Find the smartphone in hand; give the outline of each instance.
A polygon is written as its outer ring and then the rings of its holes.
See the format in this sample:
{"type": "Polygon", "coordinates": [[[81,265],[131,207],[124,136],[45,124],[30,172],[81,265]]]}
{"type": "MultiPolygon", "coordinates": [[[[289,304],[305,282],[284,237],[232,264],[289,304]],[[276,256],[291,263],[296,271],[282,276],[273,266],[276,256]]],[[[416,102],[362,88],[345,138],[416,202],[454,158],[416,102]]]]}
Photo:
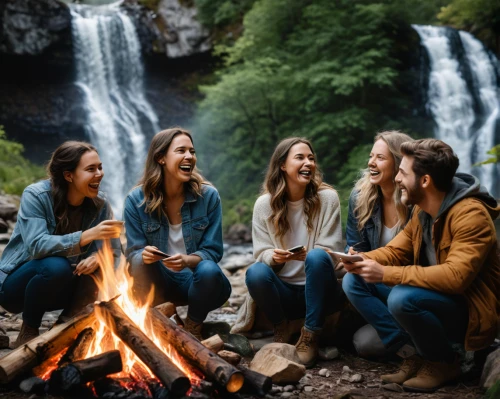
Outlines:
{"type": "Polygon", "coordinates": [[[351,255],[340,252],[335,252],[331,251],[329,253],[332,258],[335,262],[336,263],[343,262],[350,263],[362,261],[365,259],[360,255],[354,254],[356,255],[351,255]]]}
{"type": "Polygon", "coordinates": [[[298,245],[298,246],[293,247],[287,250],[288,251],[293,253],[297,253],[302,251],[302,250],[306,248],[302,245],[298,245]]]}
{"type": "Polygon", "coordinates": [[[165,253],[159,250],[155,249],[152,249],[149,251],[155,255],[163,257],[163,259],[168,258],[172,255],[170,255],[165,253]]]}

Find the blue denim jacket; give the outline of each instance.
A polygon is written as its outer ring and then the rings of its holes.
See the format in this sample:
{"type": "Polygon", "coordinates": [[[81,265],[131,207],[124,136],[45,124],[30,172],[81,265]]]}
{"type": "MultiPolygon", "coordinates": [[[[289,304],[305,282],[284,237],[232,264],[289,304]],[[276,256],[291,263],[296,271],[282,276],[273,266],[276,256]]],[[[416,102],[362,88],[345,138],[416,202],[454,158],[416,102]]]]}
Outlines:
{"type": "MultiPolygon", "coordinates": [[[[53,200],[51,190],[51,184],[49,180],[44,180],[27,186],[22,195],[17,220],[13,233],[6,247],[0,260],[0,286],[9,274],[23,264],[33,259],[40,259],[51,256],[58,256],[71,258],[72,262],[76,263],[96,252],[102,241],[92,242],[81,248],[79,243],[83,231],[80,231],[64,235],[54,235],[56,228],[56,219],[53,209],[53,200]]],[[[82,230],[87,230],[106,220],[113,218],[112,209],[108,202],[104,201],[102,208],[92,207],[90,212],[85,213],[82,222],[82,230]]],[[[111,241],[115,259],[121,252],[120,243],[118,239],[111,241]]],[[[104,199],[104,194],[99,191],[99,197],[104,199]]]]}
{"type": "MultiPolygon", "coordinates": [[[[222,229],[222,213],[221,202],[218,192],[214,187],[207,185],[202,185],[202,196],[198,196],[190,192],[186,192],[185,201],[181,207],[182,231],[187,254],[197,255],[203,260],[211,260],[217,263],[222,258],[223,252],[222,229]]],[[[144,247],[148,245],[155,246],[163,252],[168,252],[169,223],[166,215],[150,214],[145,212],[144,193],[141,187],[137,187],[130,192],[125,201],[124,213],[127,241],[126,257],[129,262],[133,267],[142,264],[142,254],[144,247]]]]}
{"type": "Polygon", "coordinates": [[[346,230],[346,238],[347,244],[345,249],[346,253],[351,245],[357,252],[367,252],[379,248],[379,244],[382,224],[381,217],[380,199],[377,199],[372,214],[361,231],[358,230],[358,220],[354,214],[354,210],[356,205],[356,198],[358,193],[353,190],[350,195],[348,209],[348,216],[346,230]]]}

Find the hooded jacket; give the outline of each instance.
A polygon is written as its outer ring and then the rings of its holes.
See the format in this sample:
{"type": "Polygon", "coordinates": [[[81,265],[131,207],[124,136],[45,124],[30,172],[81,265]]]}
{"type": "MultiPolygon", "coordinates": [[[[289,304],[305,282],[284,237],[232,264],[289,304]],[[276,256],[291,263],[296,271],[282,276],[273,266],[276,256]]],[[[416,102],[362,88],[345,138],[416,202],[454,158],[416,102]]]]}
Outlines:
{"type": "Polygon", "coordinates": [[[500,314],[500,260],[497,254],[497,240],[493,221],[500,213],[500,208],[497,203],[480,184],[478,179],[470,175],[457,173],[453,180],[452,187],[445,197],[436,218],[432,220],[430,216],[416,205],[411,219],[404,229],[385,247],[366,253],[367,257],[389,267],[384,270],[383,283],[392,286],[402,284],[425,288],[451,295],[462,295],[467,299],[469,322],[465,340],[465,349],[474,351],[484,348],[493,342],[497,334],[498,322],[500,314]],[[432,261],[430,266],[421,266],[422,256],[430,249],[435,257],[436,265],[432,261]]]}

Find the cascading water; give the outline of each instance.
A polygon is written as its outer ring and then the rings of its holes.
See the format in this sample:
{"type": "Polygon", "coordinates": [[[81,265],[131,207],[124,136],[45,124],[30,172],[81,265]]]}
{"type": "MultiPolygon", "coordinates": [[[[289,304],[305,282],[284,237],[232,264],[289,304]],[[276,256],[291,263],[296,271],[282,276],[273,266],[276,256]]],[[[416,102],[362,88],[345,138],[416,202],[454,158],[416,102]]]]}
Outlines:
{"type": "Polygon", "coordinates": [[[497,143],[496,132],[500,127],[499,117],[500,103],[499,88],[495,69],[498,61],[493,55],[489,55],[482,44],[469,33],[441,27],[413,25],[418,33],[429,57],[429,75],[427,108],[432,115],[436,124],[435,136],[451,145],[460,159],[460,171],[475,174],[493,195],[500,197],[499,179],[500,175],[500,165],[488,165],[477,167],[472,165],[488,158],[487,152],[497,143]]]}
{"type": "Polygon", "coordinates": [[[146,152],[146,138],[158,131],[158,118],[145,97],[143,85],[143,73],[140,44],[133,24],[129,17],[120,10],[120,1],[109,5],[99,6],[71,5],[73,38],[77,72],[77,84],[85,93],[88,118],[88,135],[90,140],[99,150],[105,173],[103,185],[117,217],[121,217],[123,202],[128,190],[134,185],[143,166],[146,152]]]}

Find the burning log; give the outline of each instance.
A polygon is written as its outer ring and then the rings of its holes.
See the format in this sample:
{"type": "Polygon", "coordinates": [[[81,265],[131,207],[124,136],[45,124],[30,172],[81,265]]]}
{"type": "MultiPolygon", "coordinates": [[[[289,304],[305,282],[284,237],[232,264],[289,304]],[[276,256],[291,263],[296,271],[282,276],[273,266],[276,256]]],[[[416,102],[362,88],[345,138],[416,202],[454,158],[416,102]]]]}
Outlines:
{"type": "Polygon", "coordinates": [[[112,302],[101,302],[95,305],[97,311],[101,312],[108,322],[108,327],[138,356],[155,375],[172,393],[182,395],[186,393],[190,387],[190,381],[171,361],[166,354],[161,351],[157,347],[130,319],[119,306],[112,302]]]}
{"type": "Polygon", "coordinates": [[[85,383],[122,371],[123,367],[120,351],[114,350],[93,357],[68,364],[54,371],[51,375],[49,382],[49,392],[56,394],[64,394],[76,392],[82,389],[85,383]]]}
{"type": "Polygon", "coordinates": [[[236,392],[242,387],[244,380],[243,374],[238,369],[231,365],[204,346],[190,334],[167,318],[157,310],[152,308],[148,310],[148,315],[153,324],[153,328],[164,341],[174,347],[177,351],[181,355],[198,368],[210,379],[225,387],[227,391],[232,393],[236,392]]]}
{"type": "Polygon", "coordinates": [[[264,396],[271,390],[272,386],[272,379],[269,377],[262,374],[249,369],[243,366],[239,367],[243,374],[245,379],[245,383],[243,389],[245,392],[254,393],[260,396],[264,396]]]}
{"type": "Polygon", "coordinates": [[[0,359],[0,383],[6,383],[11,381],[18,375],[34,367],[40,362],[49,358],[60,352],[71,344],[82,330],[92,324],[95,320],[95,315],[93,311],[93,305],[89,305],[81,312],[65,323],[55,326],[50,330],[14,350],[10,353],[0,359]]]}
{"type": "Polygon", "coordinates": [[[58,367],[61,367],[69,363],[72,363],[84,359],[85,356],[92,342],[95,337],[95,330],[89,327],[82,330],[73,343],[59,361],[58,363],[58,367]]]}

